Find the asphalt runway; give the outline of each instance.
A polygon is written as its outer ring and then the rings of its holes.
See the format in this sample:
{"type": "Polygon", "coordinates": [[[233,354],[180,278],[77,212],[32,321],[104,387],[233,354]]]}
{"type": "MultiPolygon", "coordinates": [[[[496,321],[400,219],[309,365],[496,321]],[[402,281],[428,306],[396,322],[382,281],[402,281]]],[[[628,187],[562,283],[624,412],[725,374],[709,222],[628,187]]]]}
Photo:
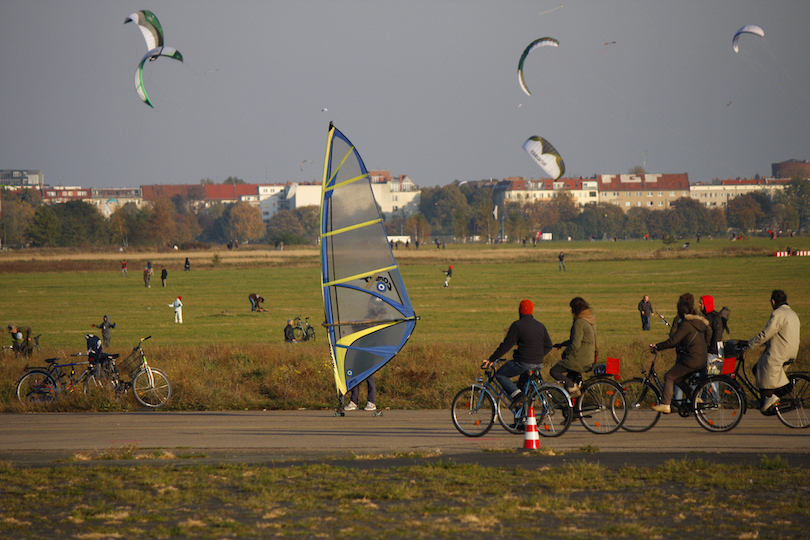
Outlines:
{"type": "Polygon", "coordinates": [[[428,459],[479,463],[484,465],[559,464],[575,460],[598,461],[610,466],[655,466],[667,459],[701,459],[721,463],[757,463],[763,455],[781,455],[793,466],[810,467],[810,430],[795,430],[782,425],[776,417],[764,417],[757,411],[748,411],[736,429],[726,433],[711,433],[700,427],[694,417],[663,416],[657,425],[644,434],[621,431],[607,435],[590,434],[576,419],[564,436],[540,439],[542,449],[553,449],[558,455],[547,455],[543,452],[523,452],[523,436],[510,434],[497,424],[482,438],[467,438],[453,427],[449,410],[386,410],[378,417],[364,411],[347,412],[345,417],[335,417],[332,410],[290,411],[161,412],[153,411],[114,413],[36,413],[0,415],[0,460],[26,466],[41,466],[74,461],[77,455],[90,455],[131,447],[145,453],[159,449],[182,457],[169,462],[219,463],[224,462],[273,464],[280,466],[301,461],[324,461],[361,467],[388,466],[428,459]]]}

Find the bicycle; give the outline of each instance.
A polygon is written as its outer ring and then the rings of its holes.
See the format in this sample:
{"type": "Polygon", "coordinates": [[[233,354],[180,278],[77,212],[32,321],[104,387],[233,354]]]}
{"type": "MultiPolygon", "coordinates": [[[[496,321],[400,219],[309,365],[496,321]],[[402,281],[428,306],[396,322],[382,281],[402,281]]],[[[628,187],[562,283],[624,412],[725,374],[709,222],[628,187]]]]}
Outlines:
{"type": "Polygon", "coordinates": [[[561,386],[544,382],[538,372],[530,371],[523,391],[531,399],[515,411],[504,405],[511,401],[507,393],[495,377],[495,365],[501,360],[497,360],[485,372],[485,378],[478,378],[470,386],[459,391],[452,401],[451,410],[453,424],[459,432],[468,437],[482,437],[493,427],[496,416],[500,424],[510,433],[518,434],[523,432],[530,405],[534,407],[535,416],[539,435],[546,437],[556,437],[562,435],[570,426],[573,417],[571,401],[568,394],[561,386]]]}
{"type": "Polygon", "coordinates": [[[315,330],[313,326],[309,324],[309,317],[306,317],[304,323],[301,322],[301,316],[299,315],[294,322],[294,336],[297,341],[306,341],[311,340],[315,341],[315,330]]]}
{"type": "MultiPolygon", "coordinates": [[[[804,372],[792,372],[787,374],[789,380],[789,384],[774,391],[779,400],[775,406],[762,414],[766,416],[776,415],[783,424],[792,428],[802,429],[810,427],[810,375],[804,372]]],[[[748,346],[739,346],[737,340],[724,341],[724,350],[726,358],[724,362],[723,373],[729,372],[732,379],[739,384],[739,388],[745,399],[745,407],[743,413],[747,412],[747,396],[744,389],[748,390],[752,396],[761,403],[762,399],[759,389],[750,379],[744,367],[744,354],[748,346]]],[[[793,363],[793,359],[784,364],[785,368],[793,363]]]]}
{"type": "MultiPolygon", "coordinates": [[[[726,432],[734,428],[740,421],[745,410],[745,397],[734,380],[724,374],[709,376],[705,368],[690,374],[686,381],[686,386],[690,391],[685,391],[681,399],[672,399],[671,406],[683,418],[694,414],[699,425],[710,432],[726,432]]],[[[643,377],[632,378],[621,383],[629,404],[627,417],[621,428],[631,432],[643,432],[652,428],[658,421],[662,413],[651,408],[660,403],[663,393],[663,385],[655,369],[658,353],[655,351],[649,370],[642,370],[643,377]]]]}
{"type": "Polygon", "coordinates": [[[573,399],[575,417],[579,418],[583,426],[589,431],[596,434],[611,434],[620,428],[626,419],[628,409],[623,386],[613,379],[619,375],[619,359],[609,358],[607,364],[601,364],[594,367],[592,376],[583,381],[582,374],[577,372],[572,381],[580,388],[581,395],[573,399]]]}
{"type": "Polygon", "coordinates": [[[108,355],[99,362],[98,368],[87,384],[97,388],[111,388],[119,397],[131,389],[137,402],[146,407],[156,408],[165,404],[171,396],[171,385],[168,377],[162,370],[149,366],[141,344],[152,337],[148,336],[140,339],[130,354],[118,366],[114,360],[120,355],[108,355]],[[123,375],[127,376],[129,380],[124,380],[123,375]]]}
{"type": "Polygon", "coordinates": [[[86,393],[89,381],[93,376],[96,367],[89,361],[83,361],[60,364],[58,357],[44,360],[50,366],[42,367],[27,368],[25,372],[18,380],[16,390],[17,397],[20,402],[27,405],[40,405],[52,403],[62,392],[73,392],[79,385],[86,393]],[[77,378],[75,366],[86,365],[88,366],[77,378]],[[70,368],[69,372],[64,368],[70,368]]]}

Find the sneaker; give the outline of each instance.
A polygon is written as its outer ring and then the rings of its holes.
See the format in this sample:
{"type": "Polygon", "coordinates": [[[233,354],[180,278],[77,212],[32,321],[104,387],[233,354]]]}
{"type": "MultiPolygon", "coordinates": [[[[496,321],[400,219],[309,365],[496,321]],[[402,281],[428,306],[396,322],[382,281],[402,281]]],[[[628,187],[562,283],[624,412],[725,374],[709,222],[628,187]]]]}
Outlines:
{"type": "Polygon", "coordinates": [[[581,391],[579,387],[577,386],[572,386],[574,387],[566,388],[566,389],[569,394],[571,398],[573,398],[581,396],[581,391]]]}
{"type": "Polygon", "coordinates": [[[350,411],[357,410],[358,408],[357,404],[352,401],[350,401],[350,403],[344,407],[345,412],[346,411],[350,411]]]}
{"type": "Polygon", "coordinates": [[[778,403],[779,399],[775,394],[771,396],[767,397],[763,400],[762,406],[760,410],[764,413],[772,407],[778,403]]]}
{"type": "Polygon", "coordinates": [[[521,408],[524,404],[528,402],[528,398],[521,390],[512,398],[512,402],[509,408],[516,411],[521,408]]]}
{"type": "Polygon", "coordinates": [[[671,407],[670,405],[666,405],[658,404],[660,405],[656,405],[652,406],[652,410],[665,414],[670,414],[671,412],[671,407]]]}
{"type": "Polygon", "coordinates": [[[378,409],[377,408],[374,402],[370,402],[370,400],[365,407],[364,410],[367,411],[375,411],[378,409]]]}

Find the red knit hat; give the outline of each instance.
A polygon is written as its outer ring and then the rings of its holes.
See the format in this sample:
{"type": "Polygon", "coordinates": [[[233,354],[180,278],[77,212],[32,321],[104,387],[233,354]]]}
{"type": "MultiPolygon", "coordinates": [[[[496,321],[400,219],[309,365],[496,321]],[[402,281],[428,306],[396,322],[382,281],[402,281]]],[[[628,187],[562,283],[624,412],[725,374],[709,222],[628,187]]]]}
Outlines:
{"type": "Polygon", "coordinates": [[[519,315],[526,315],[533,314],[534,305],[529,299],[525,299],[520,302],[519,309],[519,315]]]}

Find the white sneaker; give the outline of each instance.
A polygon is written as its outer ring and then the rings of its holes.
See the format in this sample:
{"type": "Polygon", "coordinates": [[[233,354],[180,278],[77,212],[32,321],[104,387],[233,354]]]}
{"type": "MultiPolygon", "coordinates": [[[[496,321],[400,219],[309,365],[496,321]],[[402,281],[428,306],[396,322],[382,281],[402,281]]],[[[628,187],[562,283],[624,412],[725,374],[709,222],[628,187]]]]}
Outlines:
{"type": "Polygon", "coordinates": [[[376,411],[377,409],[375,403],[369,401],[365,407],[364,410],[367,411],[376,411]]]}
{"type": "Polygon", "coordinates": [[[345,412],[346,411],[350,411],[357,410],[358,408],[357,404],[352,401],[350,401],[349,404],[344,407],[345,412]]]}
{"type": "Polygon", "coordinates": [[[763,413],[767,411],[776,404],[778,403],[779,399],[776,395],[771,395],[773,396],[766,397],[763,402],[761,409],[760,409],[763,413]]]}
{"type": "Polygon", "coordinates": [[[581,396],[581,391],[579,387],[577,386],[572,386],[574,387],[566,388],[571,398],[575,398],[581,396]]]}
{"type": "Polygon", "coordinates": [[[671,407],[672,406],[668,405],[659,404],[657,405],[652,406],[652,410],[665,414],[670,414],[671,412],[671,407]]]}

